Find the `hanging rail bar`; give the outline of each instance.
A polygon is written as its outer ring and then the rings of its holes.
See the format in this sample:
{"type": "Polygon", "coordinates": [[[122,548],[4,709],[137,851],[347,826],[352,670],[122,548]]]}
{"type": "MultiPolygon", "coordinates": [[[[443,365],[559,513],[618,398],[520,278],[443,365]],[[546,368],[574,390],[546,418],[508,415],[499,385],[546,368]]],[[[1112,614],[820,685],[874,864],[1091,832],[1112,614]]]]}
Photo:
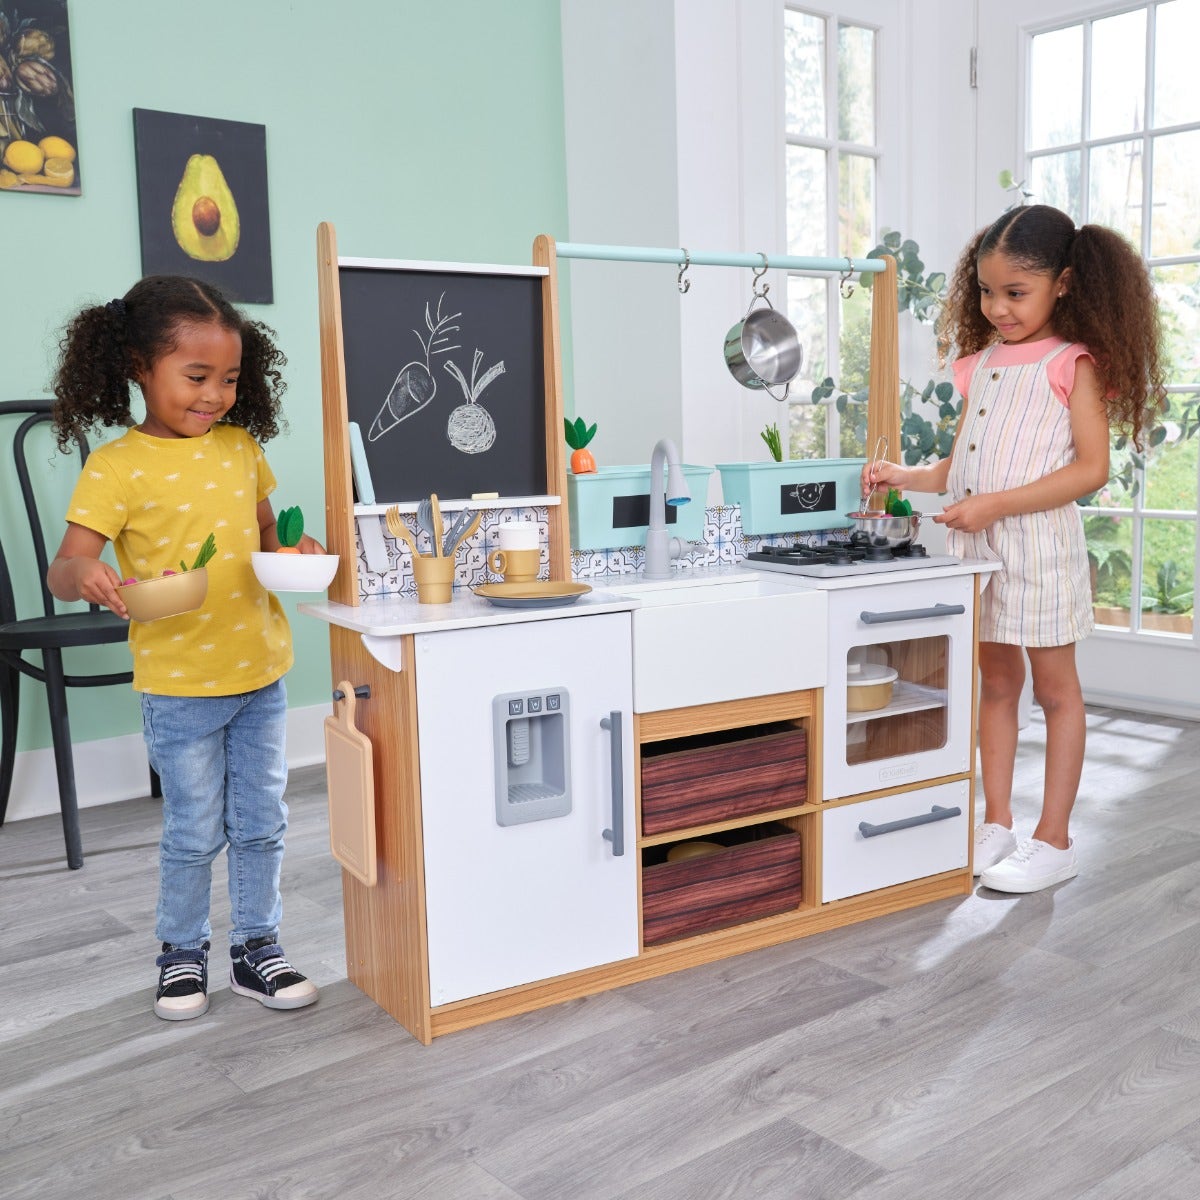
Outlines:
{"type": "Polygon", "coordinates": [[[668,263],[678,266],[687,260],[690,266],[700,265],[761,268],[766,257],[770,269],[826,272],[844,274],[848,269],[856,272],[879,273],[885,271],[885,263],[880,259],[785,256],[766,256],[762,253],[727,253],[700,251],[686,252],[682,249],[621,246],[560,242],[554,247],[559,258],[668,263]]]}

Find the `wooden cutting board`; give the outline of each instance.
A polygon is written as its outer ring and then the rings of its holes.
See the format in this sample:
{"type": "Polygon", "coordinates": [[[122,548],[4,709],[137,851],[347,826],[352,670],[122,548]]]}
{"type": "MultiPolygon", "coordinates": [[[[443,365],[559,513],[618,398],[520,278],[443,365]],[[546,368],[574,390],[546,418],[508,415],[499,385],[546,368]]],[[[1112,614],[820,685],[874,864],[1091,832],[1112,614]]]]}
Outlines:
{"type": "Polygon", "coordinates": [[[354,712],[356,701],[353,685],[345,680],[337,685],[342,699],[334,699],[334,714],[324,719],[328,800],[331,854],[342,866],[367,886],[376,886],[377,868],[372,743],[355,725],[354,712]]]}

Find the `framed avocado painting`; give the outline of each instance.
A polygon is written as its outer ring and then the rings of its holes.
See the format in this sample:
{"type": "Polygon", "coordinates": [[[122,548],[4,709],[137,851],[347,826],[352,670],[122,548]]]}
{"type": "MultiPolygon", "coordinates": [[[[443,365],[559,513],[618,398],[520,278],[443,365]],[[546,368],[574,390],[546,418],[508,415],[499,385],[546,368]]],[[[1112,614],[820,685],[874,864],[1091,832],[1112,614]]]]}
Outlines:
{"type": "Polygon", "coordinates": [[[143,274],[179,274],[199,278],[220,288],[232,300],[248,303],[271,303],[273,299],[265,138],[264,125],[139,109],[133,109],[142,267],[143,274]]]}
{"type": "Polygon", "coordinates": [[[70,35],[66,0],[0,0],[0,193],[27,192],[77,196],[81,194],[70,35]]]}

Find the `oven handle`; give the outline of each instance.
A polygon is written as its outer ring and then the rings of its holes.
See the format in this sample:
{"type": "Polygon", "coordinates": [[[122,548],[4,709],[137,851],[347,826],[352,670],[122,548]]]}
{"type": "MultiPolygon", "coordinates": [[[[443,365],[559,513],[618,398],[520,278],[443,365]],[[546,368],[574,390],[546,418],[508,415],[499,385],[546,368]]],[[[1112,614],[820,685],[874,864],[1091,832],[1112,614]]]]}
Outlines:
{"type": "Polygon", "coordinates": [[[947,807],[933,805],[929,813],[925,813],[877,825],[864,821],[859,823],[859,831],[864,838],[874,837],[908,828],[954,818],[961,815],[962,810],[959,806],[947,807]]]}
{"type": "Polygon", "coordinates": [[[864,611],[859,615],[862,622],[868,624],[875,624],[924,619],[963,614],[966,610],[963,604],[947,605],[942,603],[926,608],[880,612],[864,611]]]}

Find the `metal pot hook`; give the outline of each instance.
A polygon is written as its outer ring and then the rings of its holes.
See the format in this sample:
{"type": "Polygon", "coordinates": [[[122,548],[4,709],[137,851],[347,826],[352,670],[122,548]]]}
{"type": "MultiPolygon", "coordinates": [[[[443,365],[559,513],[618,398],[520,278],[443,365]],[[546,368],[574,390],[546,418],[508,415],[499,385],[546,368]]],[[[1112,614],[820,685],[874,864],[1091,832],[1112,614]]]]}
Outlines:
{"type": "Polygon", "coordinates": [[[753,269],[752,287],[755,298],[766,298],[769,291],[769,284],[763,283],[760,291],[758,286],[761,278],[769,269],[769,262],[766,254],[762,252],[757,252],[763,261],[763,266],[753,269]]]}
{"type": "Polygon", "coordinates": [[[690,290],[691,280],[684,280],[684,275],[688,270],[690,266],[690,255],[686,247],[682,247],[683,259],[677,277],[677,287],[680,294],[685,294],[690,290]]]}
{"type": "Polygon", "coordinates": [[[847,269],[839,276],[839,291],[842,298],[848,300],[853,296],[855,289],[854,283],[850,282],[853,272],[853,260],[847,255],[847,269]]]}

